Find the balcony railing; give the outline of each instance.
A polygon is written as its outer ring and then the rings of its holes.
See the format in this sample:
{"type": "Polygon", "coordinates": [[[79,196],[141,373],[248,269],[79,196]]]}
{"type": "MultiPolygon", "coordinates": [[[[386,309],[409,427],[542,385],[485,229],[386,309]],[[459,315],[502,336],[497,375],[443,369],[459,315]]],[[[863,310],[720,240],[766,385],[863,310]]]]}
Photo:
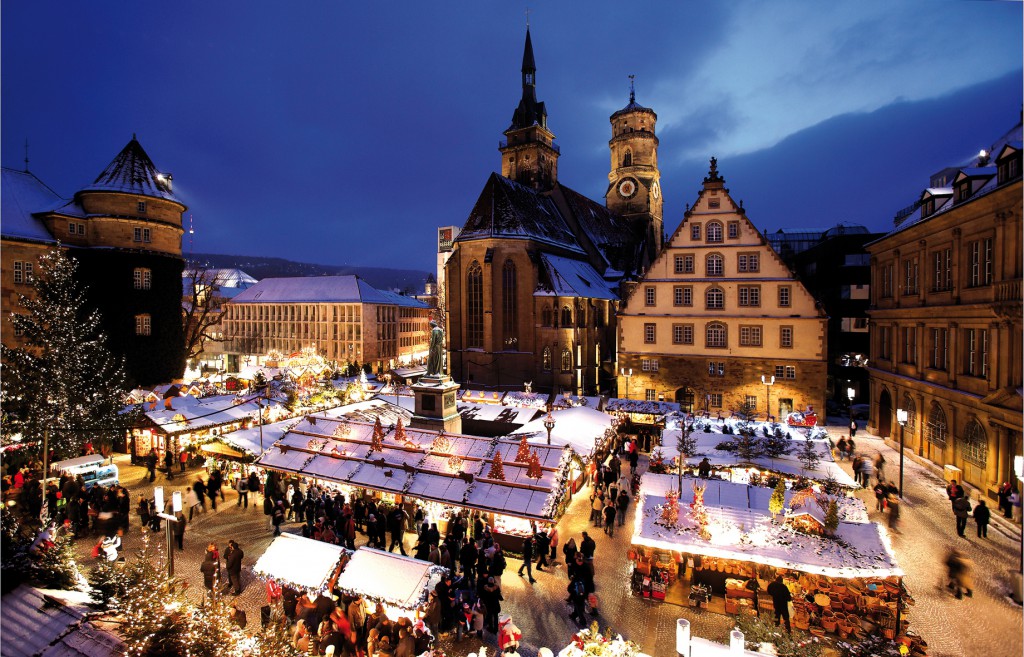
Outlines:
{"type": "Polygon", "coordinates": [[[998,282],[995,287],[995,301],[1000,302],[1015,302],[1020,303],[1024,297],[1022,297],[1022,279],[1018,278],[1005,281],[998,282]]]}

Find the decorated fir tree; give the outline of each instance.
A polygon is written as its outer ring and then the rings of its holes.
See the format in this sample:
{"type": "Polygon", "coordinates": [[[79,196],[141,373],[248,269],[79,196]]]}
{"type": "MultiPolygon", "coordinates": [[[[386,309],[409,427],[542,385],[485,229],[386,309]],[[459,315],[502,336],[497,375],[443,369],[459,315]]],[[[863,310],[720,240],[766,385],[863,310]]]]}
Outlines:
{"type": "Polygon", "coordinates": [[[488,478],[505,481],[505,475],[502,461],[500,451],[496,449],[492,462],[491,467],[488,474],[488,478]]]}
{"type": "Polygon", "coordinates": [[[780,478],[778,483],[773,492],[770,498],[768,506],[769,511],[773,518],[783,511],[785,504],[785,494],[786,490],[785,481],[780,478]]]}
{"type": "Polygon", "coordinates": [[[838,506],[835,500],[831,500],[829,503],[825,518],[825,529],[828,534],[834,534],[839,525],[839,517],[838,506]]]}
{"type": "Polygon", "coordinates": [[[535,449],[530,455],[528,460],[527,475],[529,478],[540,479],[542,475],[542,470],[538,453],[535,449]]]}
{"type": "Polygon", "coordinates": [[[707,485],[706,483],[701,485],[693,483],[693,501],[691,504],[691,516],[697,525],[698,535],[705,540],[710,540],[710,533],[707,528],[708,524],[708,514],[704,502],[704,495],[707,485]]]}
{"type": "Polygon", "coordinates": [[[58,459],[78,454],[84,442],[118,438],[135,422],[135,413],[122,413],[127,387],[122,358],[112,355],[107,346],[107,337],[102,333],[100,313],[86,304],[87,292],[75,279],[77,262],[56,247],[39,258],[30,295],[21,295],[18,301],[21,310],[6,318],[22,336],[22,346],[13,349],[3,344],[4,381],[0,391],[0,401],[4,408],[3,437],[20,434],[27,440],[42,440],[44,431],[49,429],[49,444],[58,459]]]}
{"type": "Polygon", "coordinates": [[[666,504],[662,507],[661,519],[662,523],[670,527],[674,527],[678,520],[679,511],[678,494],[675,490],[669,490],[666,494],[666,504]]]}
{"type": "MultiPolygon", "coordinates": [[[[382,451],[383,445],[384,431],[379,416],[377,416],[373,429],[371,440],[370,451],[382,451]]],[[[401,440],[404,436],[404,429],[400,418],[396,426],[395,435],[396,440],[401,440]]]]}
{"type": "Polygon", "coordinates": [[[530,460],[531,454],[525,433],[521,438],[516,456],[514,460],[519,463],[528,463],[530,460]]]}

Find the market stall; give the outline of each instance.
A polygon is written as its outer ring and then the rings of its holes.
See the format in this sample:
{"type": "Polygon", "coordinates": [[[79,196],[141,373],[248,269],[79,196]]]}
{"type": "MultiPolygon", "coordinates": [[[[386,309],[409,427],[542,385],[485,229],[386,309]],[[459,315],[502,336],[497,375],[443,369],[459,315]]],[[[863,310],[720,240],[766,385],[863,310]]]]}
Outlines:
{"type": "Polygon", "coordinates": [[[772,611],[772,599],[763,591],[780,574],[794,599],[793,625],[820,635],[830,631],[845,637],[876,630],[893,635],[906,631],[908,605],[913,601],[901,584],[903,573],[896,562],[885,529],[875,523],[847,521],[844,517],[862,518],[863,513],[850,498],[828,496],[811,490],[780,493],[783,499],[773,505],[771,490],[731,482],[684,477],[681,494],[676,475],[645,475],[642,483],[630,553],[635,567],[633,579],[636,593],[657,599],[701,606],[722,613],[751,613],[772,611]]]}
{"type": "Polygon", "coordinates": [[[377,603],[382,604],[387,615],[393,620],[403,616],[414,619],[418,608],[427,601],[428,593],[433,590],[447,571],[447,569],[409,557],[377,549],[361,547],[354,552],[335,583],[335,587],[343,593],[364,599],[367,613],[372,613],[377,603]]]}
{"type": "Polygon", "coordinates": [[[637,439],[637,445],[642,452],[651,452],[659,443],[662,431],[666,426],[667,418],[679,412],[680,408],[678,403],[614,398],[606,400],[604,411],[617,416],[621,419],[619,430],[637,439]]]}
{"type": "Polygon", "coordinates": [[[328,543],[305,538],[291,534],[282,534],[274,539],[253,567],[253,573],[262,580],[274,579],[278,584],[290,586],[298,590],[314,593],[321,590],[331,588],[334,579],[338,577],[340,568],[352,553],[341,547],[328,543]]]}

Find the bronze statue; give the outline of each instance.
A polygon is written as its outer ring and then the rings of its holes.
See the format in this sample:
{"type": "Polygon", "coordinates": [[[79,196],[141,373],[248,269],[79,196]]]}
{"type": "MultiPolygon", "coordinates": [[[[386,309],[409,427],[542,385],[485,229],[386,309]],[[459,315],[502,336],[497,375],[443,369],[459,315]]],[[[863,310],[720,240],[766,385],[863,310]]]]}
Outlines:
{"type": "Polygon", "coordinates": [[[431,320],[430,325],[431,329],[429,347],[426,376],[441,376],[445,375],[443,362],[444,342],[444,331],[435,320],[431,320]]]}

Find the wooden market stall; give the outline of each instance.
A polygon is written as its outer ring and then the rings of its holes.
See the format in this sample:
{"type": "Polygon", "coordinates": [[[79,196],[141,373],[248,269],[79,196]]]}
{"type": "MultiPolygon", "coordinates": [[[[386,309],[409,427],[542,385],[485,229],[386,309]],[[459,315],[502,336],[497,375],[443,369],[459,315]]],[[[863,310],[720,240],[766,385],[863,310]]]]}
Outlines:
{"type": "Polygon", "coordinates": [[[352,553],[344,548],[328,543],[285,533],[275,538],[253,567],[253,573],[262,580],[274,579],[279,585],[288,585],[297,590],[311,593],[314,598],[317,592],[331,589],[344,564],[352,553]]]}
{"type": "Polygon", "coordinates": [[[849,497],[826,497],[788,491],[777,518],[769,512],[772,489],[724,481],[684,477],[681,496],[677,475],[645,475],[641,487],[630,554],[634,563],[634,590],[640,595],[708,608],[713,611],[733,614],[772,611],[772,600],[765,592],[768,584],[781,574],[794,599],[793,626],[821,635],[834,632],[843,638],[877,630],[892,637],[907,632],[907,608],[913,601],[902,585],[903,570],[897,564],[885,528],[867,521],[862,502],[849,497]],[[834,518],[822,510],[819,501],[835,506],[834,518]]]}
{"type": "Polygon", "coordinates": [[[367,614],[372,612],[378,603],[382,605],[387,615],[394,621],[401,615],[415,620],[417,609],[426,602],[429,592],[434,590],[448,569],[409,557],[371,548],[361,547],[354,552],[335,583],[335,587],[343,593],[363,599],[367,614]]]}
{"type": "Polygon", "coordinates": [[[662,431],[666,428],[668,417],[679,412],[680,408],[678,403],[659,401],[652,401],[629,399],[610,398],[606,400],[604,410],[608,413],[618,416],[621,421],[619,428],[620,433],[624,433],[636,438],[638,448],[643,452],[650,452],[660,443],[662,431]]]}

